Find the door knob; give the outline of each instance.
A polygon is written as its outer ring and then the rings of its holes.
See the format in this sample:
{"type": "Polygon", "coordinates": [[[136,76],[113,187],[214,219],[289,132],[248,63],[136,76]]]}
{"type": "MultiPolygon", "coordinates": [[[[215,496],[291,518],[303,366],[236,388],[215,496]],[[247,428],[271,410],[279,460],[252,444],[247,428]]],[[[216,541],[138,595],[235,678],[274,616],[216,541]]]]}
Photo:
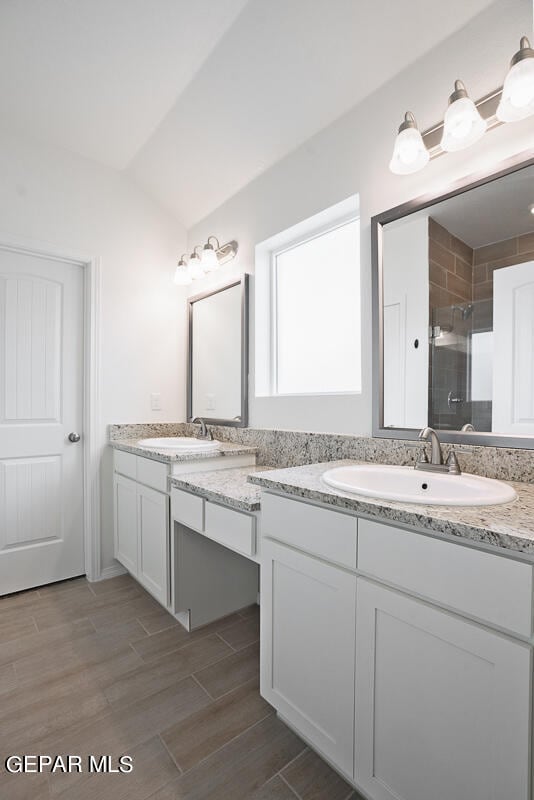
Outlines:
{"type": "Polygon", "coordinates": [[[80,441],[80,434],[79,434],[75,432],[71,432],[68,436],[68,440],[73,443],[76,443],[80,441]]]}

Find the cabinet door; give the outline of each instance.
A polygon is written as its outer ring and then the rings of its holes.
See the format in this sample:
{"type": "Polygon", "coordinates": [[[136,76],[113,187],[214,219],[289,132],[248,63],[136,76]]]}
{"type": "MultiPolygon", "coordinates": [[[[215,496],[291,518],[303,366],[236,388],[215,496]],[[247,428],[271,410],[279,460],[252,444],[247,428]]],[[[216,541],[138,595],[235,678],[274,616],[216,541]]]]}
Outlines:
{"type": "Polygon", "coordinates": [[[527,800],[529,796],[529,725],[531,654],[529,647],[403,595],[358,578],[357,607],[355,742],[355,782],[375,800],[527,800]]]}
{"type": "Polygon", "coordinates": [[[138,581],[163,605],[168,606],[170,601],[169,593],[169,546],[170,542],[169,523],[169,499],[167,495],[144,486],[138,484],[138,515],[139,537],[138,564],[138,581]]]}
{"type": "Polygon", "coordinates": [[[286,720],[349,777],[353,774],[355,605],[356,577],[343,570],[266,539],[262,543],[261,584],[261,692],[286,720]]]}
{"type": "Polygon", "coordinates": [[[136,482],[115,472],[114,479],[114,521],[115,557],[132,575],[137,576],[138,554],[137,498],[137,486],[136,482]]]}

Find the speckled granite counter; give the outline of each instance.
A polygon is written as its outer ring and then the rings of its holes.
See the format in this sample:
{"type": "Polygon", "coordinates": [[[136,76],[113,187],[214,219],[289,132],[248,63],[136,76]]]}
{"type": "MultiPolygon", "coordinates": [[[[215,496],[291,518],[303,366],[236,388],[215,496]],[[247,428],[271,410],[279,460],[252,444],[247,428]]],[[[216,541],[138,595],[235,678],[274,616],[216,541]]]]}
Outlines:
{"type": "Polygon", "coordinates": [[[511,482],[519,497],[512,503],[483,507],[414,505],[360,496],[339,491],[329,487],[322,481],[322,475],[327,469],[363,462],[344,460],[264,472],[259,468],[249,477],[249,481],[257,486],[297,497],[305,498],[381,520],[401,523],[434,533],[458,537],[512,551],[517,551],[534,559],[534,484],[511,482]]]}
{"type": "Polygon", "coordinates": [[[225,456],[248,455],[255,454],[258,448],[227,442],[221,442],[219,450],[207,452],[182,452],[175,450],[139,447],[139,438],[132,438],[130,439],[118,439],[109,441],[110,446],[116,449],[142,456],[165,463],[169,463],[194,461],[225,456]]]}
{"type": "Polygon", "coordinates": [[[260,509],[261,488],[248,482],[248,476],[257,471],[266,471],[270,468],[265,466],[258,467],[248,466],[238,468],[222,469],[198,473],[188,473],[173,477],[170,481],[171,487],[188,490],[208,500],[222,503],[238,510],[252,512],[260,509]]]}

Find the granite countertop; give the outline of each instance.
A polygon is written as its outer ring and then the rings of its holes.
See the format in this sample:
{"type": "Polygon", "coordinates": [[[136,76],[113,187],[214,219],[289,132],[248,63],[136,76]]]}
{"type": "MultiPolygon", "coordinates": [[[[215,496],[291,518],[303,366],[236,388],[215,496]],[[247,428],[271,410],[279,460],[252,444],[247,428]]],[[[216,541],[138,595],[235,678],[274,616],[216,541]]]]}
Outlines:
{"type": "Polygon", "coordinates": [[[534,484],[511,482],[519,497],[511,503],[491,506],[447,506],[417,505],[371,498],[343,492],[327,486],[322,480],[322,475],[327,469],[364,462],[343,460],[284,469],[278,469],[262,472],[260,467],[250,474],[249,481],[257,486],[297,497],[305,498],[386,521],[404,524],[434,533],[457,537],[521,553],[534,558],[534,484]]]}
{"type": "Polygon", "coordinates": [[[220,442],[220,449],[215,451],[203,452],[180,452],[175,450],[139,447],[140,438],[149,438],[147,437],[142,437],[138,438],[109,440],[108,444],[116,449],[142,456],[158,461],[166,463],[184,462],[227,456],[251,454],[256,454],[258,448],[227,442],[220,442]]]}
{"type": "Polygon", "coordinates": [[[246,467],[223,469],[203,472],[181,474],[170,479],[171,487],[192,491],[205,499],[223,503],[228,506],[238,510],[252,512],[260,509],[261,488],[248,482],[248,476],[260,470],[264,473],[270,467],[262,466],[246,466],[246,467]]]}

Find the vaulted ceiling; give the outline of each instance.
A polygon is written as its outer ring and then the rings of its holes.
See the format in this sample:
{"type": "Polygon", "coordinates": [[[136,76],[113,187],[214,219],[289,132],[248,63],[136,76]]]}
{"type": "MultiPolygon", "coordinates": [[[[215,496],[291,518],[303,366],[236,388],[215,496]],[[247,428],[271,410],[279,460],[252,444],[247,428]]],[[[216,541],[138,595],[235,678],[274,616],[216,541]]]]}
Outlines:
{"type": "Polygon", "coordinates": [[[126,172],[187,226],[200,219],[282,157],[353,106],[491,4],[487,0],[315,0],[2,0],[0,7],[0,124],[126,172]]]}

